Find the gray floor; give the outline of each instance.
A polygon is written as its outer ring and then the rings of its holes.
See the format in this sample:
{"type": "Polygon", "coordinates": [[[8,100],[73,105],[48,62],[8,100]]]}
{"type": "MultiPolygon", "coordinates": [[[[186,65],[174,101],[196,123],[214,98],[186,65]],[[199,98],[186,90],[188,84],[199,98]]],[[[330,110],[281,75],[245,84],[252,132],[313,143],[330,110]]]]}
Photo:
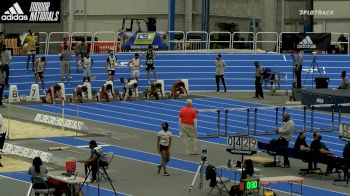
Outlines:
{"type": "MultiPolygon", "coordinates": [[[[206,195],[209,190],[207,182],[205,180],[203,189],[198,189],[198,180],[196,183],[193,191],[189,194],[188,191],[195,173],[191,173],[179,170],[169,168],[170,177],[165,177],[156,173],[156,165],[146,163],[129,159],[122,158],[117,156],[114,160],[109,172],[118,191],[134,195],[152,195],[156,196],[165,195],[171,196],[173,195],[206,195]]],[[[156,153],[156,134],[150,132],[115,126],[90,121],[86,123],[90,130],[103,132],[113,130],[113,136],[120,138],[120,141],[108,137],[88,136],[83,138],[88,140],[95,139],[100,142],[124,147],[147,152],[156,153]]],[[[258,100],[250,98],[254,94],[250,92],[245,93],[231,92],[226,93],[200,93],[200,95],[207,96],[213,96],[236,99],[244,101],[250,101],[274,105],[283,105],[290,97],[283,95],[272,97],[266,94],[264,100],[258,100]]],[[[239,156],[234,156],[226,152],[224,145],[200,142],[199,146],[204,145],[208,146],[209,151],[208,156],[208,161],[216,165],[221,165],[226,164],[228,159],[239,159],[239,156]]],[[[332,180],[334,176],[306,176],[304,184],[345,193],[350,193],[350,189],[348,188],[332,185],[332,180]]],[[[0,177],[0,195],[24,195],[26,192],[26,184],[0,177]],[[6,187],[12,187],[8,190],[6,187]],[[16,193],[11,191],[15,189],[16,193]]],[[[290,175],[297,175],[299,169],[306,167],[306,164],[299,160],[295,160],[291,159],[292,168],[262,168],[261,174],[267,176],[290,175]]],[[[73,149],[86,155],[64,151],[54,151],[54,154],[57,158],[57,163],[48,165],[54,171],[62,171],[65,160],[69,157],[75,157],[77,160],[86,158],[89,155],[87,151],[80,149],[73,149]]],[[[8,142],[41,150],[45,150],[53,144],[35,139],[29,140],[9,140],[8,142]]],[[[175,136],[173,146],[171,150],[172,156],[176,158],[195,162],[199,162],[200,157],[186,157],[183,153],[182,142],[175,136]]],[[[17,114],[15,118],[32,121],[36,112],[18,107],[13,107],[12,112],[17,114]]],[[[110,189],[109,183],[102,182],[100,186],[110,189]]],[[[78,172],[82,174],[83,165],[78,165],[78,172]]],[[[278,195],[289,195],[284,193],[278,193],[278,195]]],[[[266,154],[261,155],[266,156],[266,154]]]]}

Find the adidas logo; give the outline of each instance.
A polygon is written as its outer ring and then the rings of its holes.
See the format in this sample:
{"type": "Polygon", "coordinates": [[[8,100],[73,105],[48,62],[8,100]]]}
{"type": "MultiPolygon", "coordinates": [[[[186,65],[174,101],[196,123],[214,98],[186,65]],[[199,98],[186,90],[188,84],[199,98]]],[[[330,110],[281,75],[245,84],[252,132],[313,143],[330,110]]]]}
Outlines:
{"type": "Polygon", "coordinates": [[[5,21],[26,21],[28,20],[28,16],[26,15],[24,15],[24,13],[18,3],[19,2],[16,2],[6,11],[4,13],[1,17],[2,20],[5,21]]]}
{"type": "Polygon", "coordinates": [[[309,36],[306,37],[300,42],[299,43],[297,46],[298,49],[302,49],[306,48],[315,49],[316,47],[316,45],[314,44],[309,36]]]}

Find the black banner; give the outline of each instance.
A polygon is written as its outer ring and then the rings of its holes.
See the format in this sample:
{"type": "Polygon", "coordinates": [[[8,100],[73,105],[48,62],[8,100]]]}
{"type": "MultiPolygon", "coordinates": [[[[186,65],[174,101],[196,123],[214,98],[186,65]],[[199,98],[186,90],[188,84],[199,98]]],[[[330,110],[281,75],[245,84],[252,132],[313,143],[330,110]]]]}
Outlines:
{"type": "Polygon", "coordinates": [[[307,49],[314,50],[322,50],[327,51],[330,46],[331,38],[331,34],[329,33],[309,33],[311,34],[303,33],[282,33],[282,50],[303,50],[307,49]]]}
{"type": "Polygon", "coordinates": [[[59,23],[61,15],[60,6],[60,0],[8,0],[4,1],[1,1],[0,14],[0,23],[59,23]]]}

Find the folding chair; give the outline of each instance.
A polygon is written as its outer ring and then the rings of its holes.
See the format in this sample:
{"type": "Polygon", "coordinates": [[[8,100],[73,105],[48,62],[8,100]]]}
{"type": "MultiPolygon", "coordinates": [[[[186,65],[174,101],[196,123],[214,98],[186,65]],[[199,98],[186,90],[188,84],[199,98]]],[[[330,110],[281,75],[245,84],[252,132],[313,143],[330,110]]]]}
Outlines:
{"type": "Polygon", "coordinates": [[[98,175],[99,179],[97,180],[101,180],[101,176],[102,177],[106,180],[108,180],[108,178],[106,170],[110,169],[109,168],[109,164],[110,165],[114,157],[114,153],[112,152],[109,153],[105,155],[105,156],[107,160],[106,164],[100,165],[99,166],[98,171],[99,177],[98,175]]]}
{"type": "Polygon", "coordinates": [[[210,182],[209,187],[211,187],[211,189],[209,193],[208,194],[208,195],[216,188],[219,192],[221,196],[224,191],[228,193],[229,191],[227,187],[226,186],[227,183],[231,181],[229,180],[231,179],[220,176],[216,170],[215,166],[211,165],[208,165],[206,169],[206,179],[211,181],[210,182]]]}
{"type": "Polygon", "coordinates": [[[40,194],[49,195],[54,195],[53,193],[56,191],[55,188],[49,188],[49,187],[46,182],[39,177],[33,177],[31,178],[32,184],[32,189],[33,189],[36,196],[39,196],[40,194]]]}

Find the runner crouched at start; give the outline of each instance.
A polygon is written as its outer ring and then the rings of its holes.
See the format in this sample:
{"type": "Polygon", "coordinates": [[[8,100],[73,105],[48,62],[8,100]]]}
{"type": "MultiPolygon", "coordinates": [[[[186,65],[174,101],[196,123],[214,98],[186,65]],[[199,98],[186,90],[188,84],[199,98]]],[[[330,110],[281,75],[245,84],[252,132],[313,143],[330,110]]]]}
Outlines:
{"type": "Polygon", "coordinates": [[[78,85],[75,89],[74,93],[73,94],[73,101],[76,103],[82,103],[85,96],[87,99],[88,95],[88,87],[84,85],[78,85]]]}
{"type": "Polygon", "coordinates": [[[100,99],[99,101],[103,102],[107,102],[114,101],[115,99],[114,93],[113,92],[113,88],[111,84],[103,84],[105,85],[101,86],[100,91],[100,99]],[[110,95],[112,95],[112,99],[111,101],[110,95]]]}
{"type": "Polygon", "coordinates": [[[136,80],[130,80],[125,84],[123,94],[124,99],[122,100],[126,101],[128,100],[130,101],[132,96],[133,90],[134,92],[135,97],[137,100],[138,96],[138,91],[137,89],[138,85],[136,80]]]}
{"type": "Polygon", "coordinates": [[[159,91],[163,98],[162,85],[163,84],[157,83],[153,83],[151,84],[147,87],[147,89],[142,93],[144,93],[145,99],[149,99],[153,96],[156,100],[159,100],[160,98],[158,93],[159,91]]]}
{"type": "Polygon", "coordinates": [[[55,104],[55,98],[60,98],[62,102],[64,101],[64,97],[62,96],[61,87],[59,84],[56,84],[56,85],[49,88],[46,93],[46,103],[53,104],[55,104]]]}
{"type": "Polygon", "coordinates": [[[172,87],[172,93],[171,97],[174,99],[176,99],[180,98],[181,93],[182,94],[186,94],[187,98],[188,97],[188,93],[186,87],[185,88],[185,83],[179,80],[175,81],[172,87]]]}

